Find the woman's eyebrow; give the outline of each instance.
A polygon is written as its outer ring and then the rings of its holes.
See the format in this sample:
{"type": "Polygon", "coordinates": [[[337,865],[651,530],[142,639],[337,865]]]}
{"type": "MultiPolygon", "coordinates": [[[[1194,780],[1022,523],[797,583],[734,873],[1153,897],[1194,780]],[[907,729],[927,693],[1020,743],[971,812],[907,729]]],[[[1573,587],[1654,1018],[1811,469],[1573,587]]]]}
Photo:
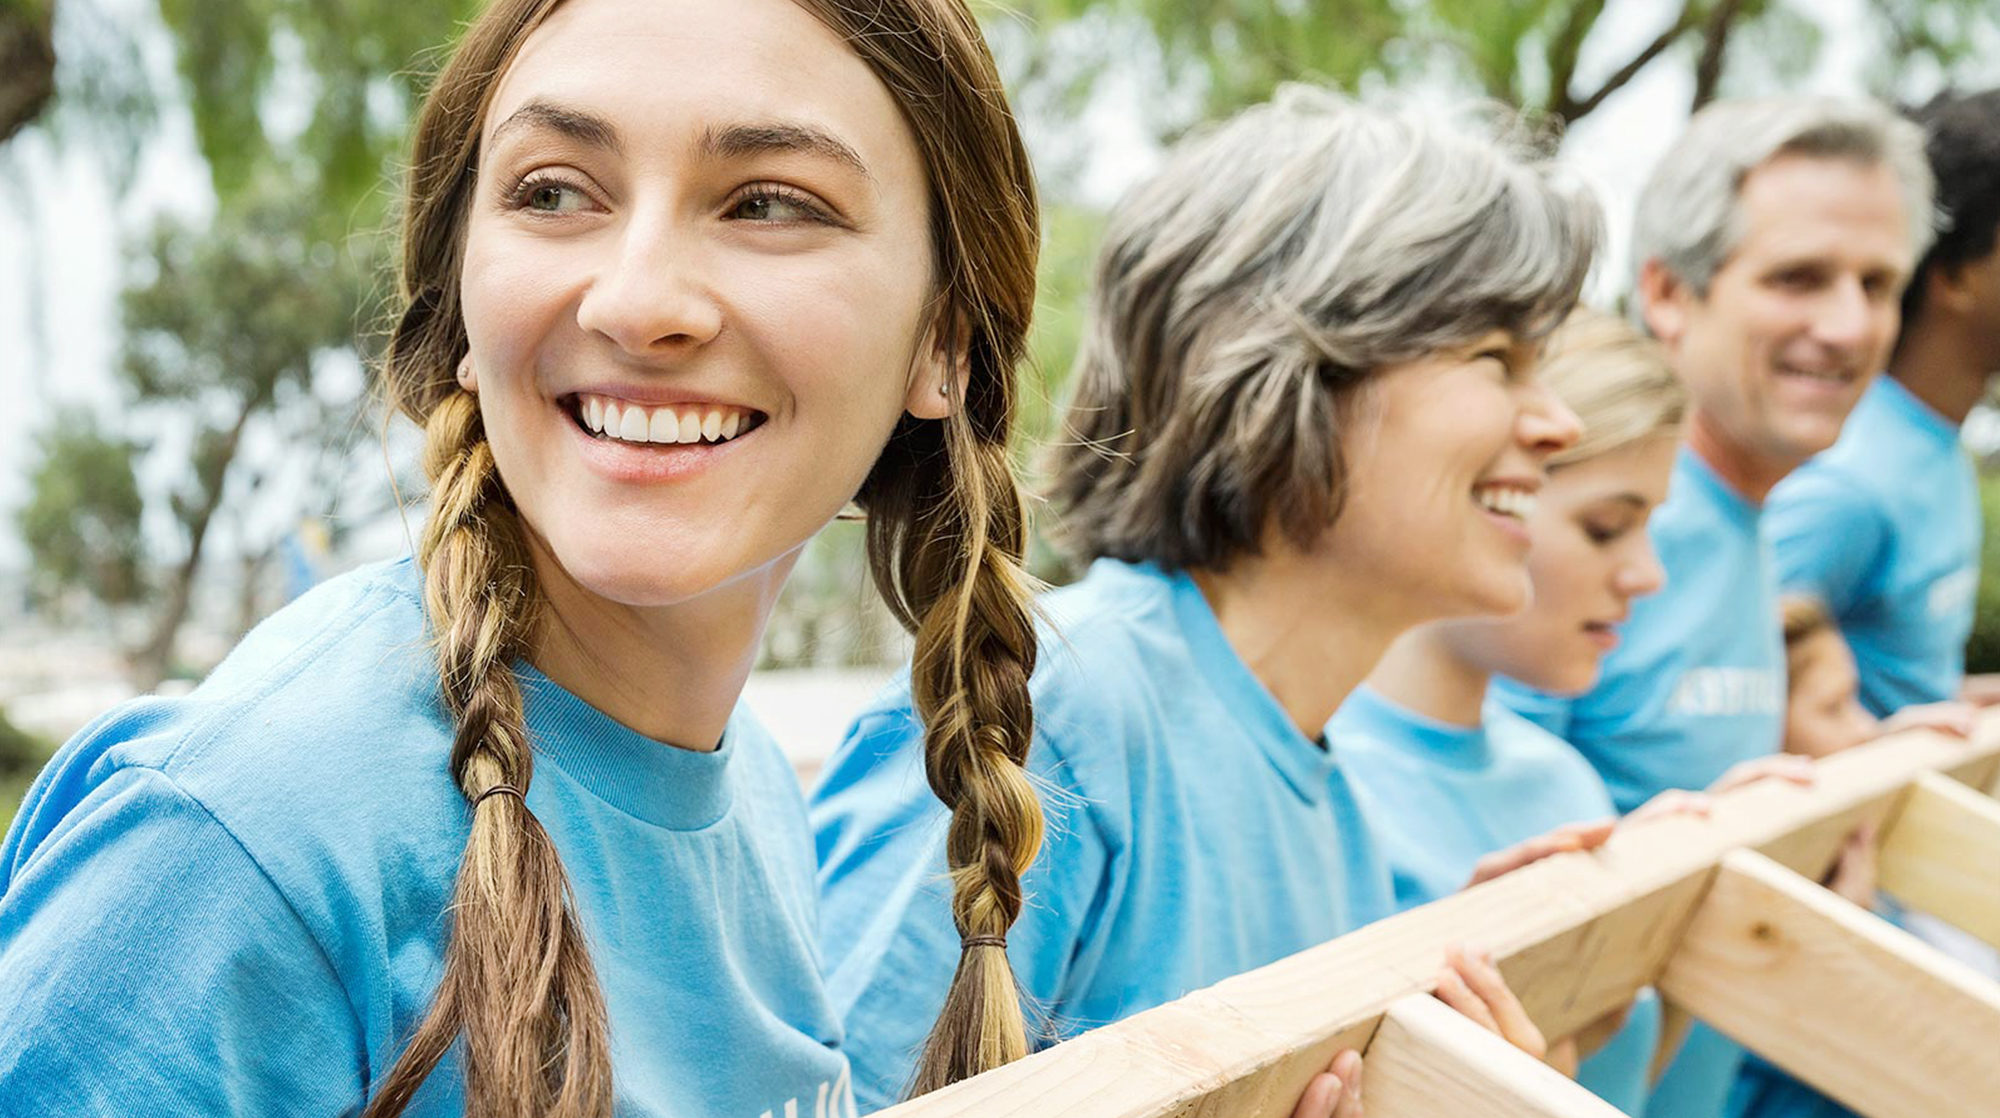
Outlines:
{"type": "Polygon", "coordinates": [[[618,129],[607,119],[584,110],[564,106],[538,98],[526,103],[495,128],[492,138],[496,143],[511,131],[538,128],[548,129],[587,145],[615,153],[623,151],[618,129]]]}
{"type": "Polygon", "coordinates": [[[720,158],[733,158],[765,153],[797,153],[821,157],[846,165],[872,181],[872,176],[866,164],[852,147],[830,133],[812,125],[788,122],[760,122],[708,128],[704,133],[700,147],[705,155],[720,158]]]}

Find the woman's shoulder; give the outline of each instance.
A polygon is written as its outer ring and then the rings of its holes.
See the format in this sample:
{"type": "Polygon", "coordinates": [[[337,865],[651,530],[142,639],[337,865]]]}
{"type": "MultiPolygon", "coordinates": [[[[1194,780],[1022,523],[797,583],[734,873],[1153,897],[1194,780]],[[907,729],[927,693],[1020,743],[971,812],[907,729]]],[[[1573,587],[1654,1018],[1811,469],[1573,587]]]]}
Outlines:
{"type": "Polygon", "coordinates": [[[1046,594],[1039,603],[1043,622],[1038,627],[1037,665],[1031,683],[1038,725],[1053,739],[1094,738],[1109,726],[1149,720],[1161,706],[1160,681],[1179,677],[1175,665],[1189,666],[1193,657],[1176,615],[1172,579],[1152,566],[1100,558],[1081,580],[1046,594]]]}
{"type": "Polygon", "coordinates": [[[267,781],[300,793],[323,782],[375,784],[398,779],[411,759],[427,771],[445,771],[436,743],[450,740],[449,724],[440,703],[420,595],[420,575],[409,559],[364,567],[326,582],[277,612],[253,629],[197,689],[181,700],[167,700],[165,723],[126,749],[131,762],[153,764],[180,783],[227,800],[242,790],[261,790],[267,781]]]}
{"type": "Polygon", "coordinates": [[[202,685],[183,697],[144,696],[116,707],[79,732],[52,759],[23,806],[15,858],[24,859],[75,826],[116,827],[135,822],[99,809],[139,775],[242,850],[286,896],[322,893],[332,877],[383,878],[400,868],[447,866],[463,839],[462,802],[448,775],[450,729],[436,696],[413,577],[405,564],[385,564],[342,575],[286,606],[251,632],[202,685]]]}

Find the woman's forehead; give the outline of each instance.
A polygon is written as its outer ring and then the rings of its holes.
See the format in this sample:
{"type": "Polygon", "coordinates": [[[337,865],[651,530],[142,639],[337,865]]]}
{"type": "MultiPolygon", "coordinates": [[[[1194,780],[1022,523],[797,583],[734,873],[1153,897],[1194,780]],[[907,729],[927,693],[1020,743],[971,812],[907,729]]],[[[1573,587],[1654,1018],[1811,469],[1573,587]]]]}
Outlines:
{"type": "Polygon", "coordinates": [[[835,145],[819,145],[825,155],[846,149],[878,180],[917,166],[915,147],[896,103],[871,69],[834,32],[793,0],[566,0],[524,42],[495,89],[482,130],[488,144],[528,106],[552,107],[576,118],[606,124],[626,154],[672,147],[691,151],[731,128],[774,126],[833,139],[835,145]]]}

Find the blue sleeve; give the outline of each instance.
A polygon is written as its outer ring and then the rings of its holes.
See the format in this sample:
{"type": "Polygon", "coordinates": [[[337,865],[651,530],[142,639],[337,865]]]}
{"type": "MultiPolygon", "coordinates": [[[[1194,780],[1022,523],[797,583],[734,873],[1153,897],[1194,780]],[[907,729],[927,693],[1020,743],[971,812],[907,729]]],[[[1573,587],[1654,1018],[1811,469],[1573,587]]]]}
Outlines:
{"type": "Polygon", "coordinates": [[[150,768],[123,768],[100,780],[68,808],[49,802],[50,779],[39,782],[0,855],[0,1094],[8,1113],[194,1115],[241,1114],[339,1115],[357,1110],[366,1088],[365,1061],[350,1000],[318,943],[250,856],[219,823],[164,775],[150,768]]]}
{"type": "MultiPolygon", "coordinates": [[[[921,729],[906,708],[862,717],[836,753],[814,797],[812,816],[818,857],[822,939],[830,995],[844,1022],[855,1095],[864,1113],[899,1101],[914,1070],[916,1056],[936,1019],[960,956],[943,853],[947,815],[924,779],[921,729]]],[[[1043,848],[1023,880],[1024,909],[1009,934],[1008,955],[1026,999],[1031,1041],[1037,1036],[1037,1007],[1053,1008],[1075,975],[1111,852],[1079,797],[1049,776],[1056,761],[1038,733],[1030,766],[1046,816],[1043,848]]]]}
{"type": "Polygon", "coordinates": [[[1806,594],[1823,601],[1837,617],[1848,612],[1873,586],[1887,557],[1894,531],[1867,490],[1827,468],[1806,467],[1775,489],[1764,513],[1764,526],[1776,557],[1779,584],[1784,591],[1806,594]]]}

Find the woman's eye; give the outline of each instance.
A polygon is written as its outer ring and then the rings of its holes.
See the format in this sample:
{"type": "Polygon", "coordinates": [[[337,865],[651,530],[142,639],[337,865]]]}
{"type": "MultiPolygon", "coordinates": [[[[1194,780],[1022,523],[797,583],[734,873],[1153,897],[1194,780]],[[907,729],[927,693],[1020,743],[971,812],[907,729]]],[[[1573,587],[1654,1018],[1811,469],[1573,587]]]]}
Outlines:
{"type": "Polygon", "coordinates": [[[730,208],[729,217],[734,220],[788,224],[799,222],[823,222],[827,219],[820,209],[804,198],[788,192],[769,190],[761,190],[742,197],[730,208]]]}
{"type": "Polygon", "coordinates": [[[1627,526],[1601,523],[1585,522],[1582,526],[1586,535],[1594,544],[1603,545],[1612,543],[1625,534],[1627,526]]]}
{"type": "Polygon", "coordinates": [[[563,181],[551,179],[528,179],[519,184],[512,193],[511,202],[515,208],[548,214],[567,214],[582,211],[588,204],[588,198],[580,189],[563,181]]]}

